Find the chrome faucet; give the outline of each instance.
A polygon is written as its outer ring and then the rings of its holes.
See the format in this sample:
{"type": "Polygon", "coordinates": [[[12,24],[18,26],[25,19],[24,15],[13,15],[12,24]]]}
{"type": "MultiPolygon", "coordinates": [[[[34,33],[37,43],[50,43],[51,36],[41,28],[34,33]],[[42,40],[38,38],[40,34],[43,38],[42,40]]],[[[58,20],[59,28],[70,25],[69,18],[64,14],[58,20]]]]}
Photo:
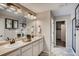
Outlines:
{"type": "Polygon", "coordinates": [[[15,39],[10,39],[8,36],[7,39],[10,43],[11,44],[15,43],[15,39]]]}
{"type": "Polygon", "coordinates": [[[11,44],[15,43],[15,39],[11,39],[10,41],[10,45],[11,44]]]}

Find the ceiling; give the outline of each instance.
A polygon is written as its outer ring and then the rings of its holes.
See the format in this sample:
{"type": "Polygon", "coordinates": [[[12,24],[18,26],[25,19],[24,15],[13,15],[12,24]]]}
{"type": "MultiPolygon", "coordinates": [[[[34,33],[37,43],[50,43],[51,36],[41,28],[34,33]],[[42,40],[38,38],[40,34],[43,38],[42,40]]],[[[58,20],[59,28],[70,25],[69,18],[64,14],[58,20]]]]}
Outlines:
{"type": "Polygon", "coordinates": [[[54,10],[52,11],[57,10],[58,10],[62,8],[62,7],[68,5],[65,3],[22,3],[20,4],[27,8],[31,10],[36,13],[37,13],[49,10],[54,10]]]}

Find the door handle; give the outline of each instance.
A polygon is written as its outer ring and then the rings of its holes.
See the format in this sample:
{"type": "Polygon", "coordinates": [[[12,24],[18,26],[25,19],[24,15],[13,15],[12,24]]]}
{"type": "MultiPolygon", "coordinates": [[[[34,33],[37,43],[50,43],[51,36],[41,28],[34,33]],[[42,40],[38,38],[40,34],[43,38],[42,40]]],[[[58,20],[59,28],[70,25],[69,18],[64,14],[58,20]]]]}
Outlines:
{"type": "Polygon", "coordinates": [[[76,34],[73,35],[76,36],[76,34]]]}

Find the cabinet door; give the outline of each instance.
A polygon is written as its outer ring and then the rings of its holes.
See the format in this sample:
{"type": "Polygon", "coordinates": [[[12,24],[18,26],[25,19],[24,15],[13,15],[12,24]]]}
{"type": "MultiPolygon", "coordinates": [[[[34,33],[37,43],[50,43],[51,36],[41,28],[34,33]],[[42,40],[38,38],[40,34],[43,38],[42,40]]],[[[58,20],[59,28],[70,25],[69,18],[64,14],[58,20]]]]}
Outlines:
{"type": "Polygon", "coordinates": [[[40,54],[43,50],[43,39],[41,39],[40,42],[40,54]]]}
{"type": "Polygon", "coordinates": [[[20,49],[17,50],[12,52],[7,55],[8,56],[20,56],[21,54],[20,49]]]}
{"type": "Polygon", "coordinates": [[[28,45],[22,48],[22,56],[32,56],[32,44],[28,45]]]}
{"type": "Polygon", "coordinates": [[[32,56],[32,48],[30,48],[24,52],[22,52],[22,56],[32,56]]]}
{"type": "Polygon", "coordinates": [[[39,41],[37,41],[33,43],[33,56],[38,56],[39,54],[39,41]]]}

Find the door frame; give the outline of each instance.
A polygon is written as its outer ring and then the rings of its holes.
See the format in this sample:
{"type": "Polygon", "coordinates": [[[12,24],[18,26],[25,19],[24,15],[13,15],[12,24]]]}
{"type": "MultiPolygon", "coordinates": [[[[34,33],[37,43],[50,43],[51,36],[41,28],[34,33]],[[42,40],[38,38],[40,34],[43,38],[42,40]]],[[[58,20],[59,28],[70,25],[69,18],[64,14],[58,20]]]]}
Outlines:
{"type": "MultiPolygon", "coordinates": [[[[54,47],[56,47],[56,22],[60,21],[64,21],[65,23],[65,28],[67,29],[67,21],[63,19],[59,20],[55,20],[55,36],[54,43],[55,41],[54,47]]],[[[66,40],[65,43],[66,41],[65,46],[66,44],[65,49],[67,46],[67,31],[65,34],[65,38],[66,40]]],[[[66,31],[68,30],[65,30],[65,32],[66,31]]]]}
{"type": "MultiPolygon", "coordinates": [[[[73,45],[73,21],[75,20],[75,29],[76,27],[76,22],[75,18],[73,18],[72,21],[72,48],[75,53],[76,53],[76,50],[74,50],[73,45]]],[[[76,32],[76,29],[75,30],[76,32]]]]}

